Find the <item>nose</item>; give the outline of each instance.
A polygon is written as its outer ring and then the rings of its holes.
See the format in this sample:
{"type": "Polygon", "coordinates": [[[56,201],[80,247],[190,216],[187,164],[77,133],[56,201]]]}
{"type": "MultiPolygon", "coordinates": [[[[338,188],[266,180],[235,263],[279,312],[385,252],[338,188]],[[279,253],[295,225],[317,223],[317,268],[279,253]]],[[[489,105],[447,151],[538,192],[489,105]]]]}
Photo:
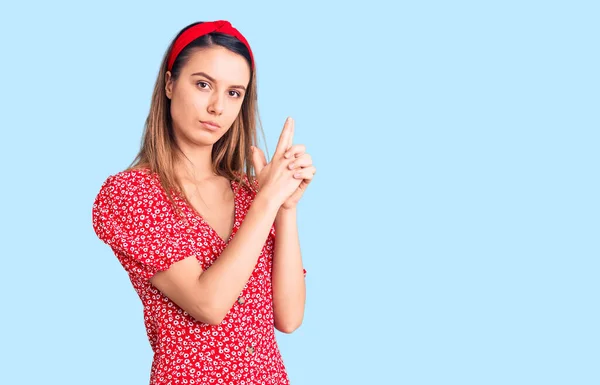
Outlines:
{"type": "Polygon", "coordinates": [[[223,113],[224,107],[224,97],[218,93],[213,93],[213,94],[208,105],[208,112],[215,115],[220,115],[223,113]]]}

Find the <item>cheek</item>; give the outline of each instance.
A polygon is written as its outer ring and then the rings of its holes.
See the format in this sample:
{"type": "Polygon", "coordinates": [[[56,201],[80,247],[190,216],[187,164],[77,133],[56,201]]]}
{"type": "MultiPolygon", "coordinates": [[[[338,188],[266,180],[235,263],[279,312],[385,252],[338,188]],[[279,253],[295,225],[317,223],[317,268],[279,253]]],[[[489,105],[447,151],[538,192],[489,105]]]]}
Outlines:
{"type": "Polygon", "coordinates": [[[242,103],[241,102],[231,101],[228,107],[227,114],[228,118],[231,120],[232,124],[233,122],[241,112],[242,103]]]}
{"type": "Polygon", "coordinates": [[[200,92],[192,97],[191,95],[188,99],[189,103],[188,110],[192,110],[196,113],[199,111],[206,111],[206,109],[208,101],[208,97],[200,92]]]}
{"type": "Polygon", "coordinates": [[[198,112],[207,104],[199,94],[197,95],[177,95],[177,97],[174,97],[171,103],[171,113],[174,121],[182,122],[189,121],[195,121],[200,117],[198,112]]]}

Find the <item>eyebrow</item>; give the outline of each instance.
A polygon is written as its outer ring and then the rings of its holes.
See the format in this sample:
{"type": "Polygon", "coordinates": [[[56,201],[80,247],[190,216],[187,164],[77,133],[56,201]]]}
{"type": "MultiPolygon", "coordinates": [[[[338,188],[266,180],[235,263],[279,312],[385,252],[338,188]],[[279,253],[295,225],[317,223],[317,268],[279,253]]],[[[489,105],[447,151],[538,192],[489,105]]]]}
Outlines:
{"type": "MultiPolygon", "coordinates": [[[[211,81],[216,83],[216,81],[215,79],[204,72],[197,72],[190,75],[193,76],[202,76],[206,78],[211,81]]],[[[242,90],[246,91],[246,87],[245,87],[241,85],[233,85],[229,87],[233,88],[242,89],[242,90]]]]}

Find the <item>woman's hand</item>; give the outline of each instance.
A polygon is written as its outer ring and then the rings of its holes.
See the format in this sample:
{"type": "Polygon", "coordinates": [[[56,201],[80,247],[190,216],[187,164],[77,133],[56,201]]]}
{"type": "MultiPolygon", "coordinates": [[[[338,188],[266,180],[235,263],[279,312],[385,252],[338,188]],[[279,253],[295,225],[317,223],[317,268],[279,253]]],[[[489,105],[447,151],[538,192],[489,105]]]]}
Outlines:
{"type": "Polygon", "coordinates": [[[284,155],[285,158],[296,159],[289,165],[290,169],[295,170],[294,178],[302,179],[299,186],[285,202],[280,206],[284,209],[290,209],[295,208],[309,184],[312,180],[316,172],[316,169],[313,165],[311,156],[305,152],[305,146],[301,145],[293,145],[284,155]]]}
{"type": "Polygon", "coordinates": [[[293,119],[288,118],[283,129],[274,155],[271,163],[267,163],[264,153],[259,149],[253,146],[253,162],[256,173],[258,184],[262,191],[274,167],[285,165],[286,169],[292,174],[293,179],[299,182],[296,187],[285,199],[281,205],[282,209],[290,209],[295,208],[307,187],[313,178],[316,172],[316,168],[312,165],[312,160],[310,155],[306,153],[305,145],[293,145],[294,123],[293,119]]]}

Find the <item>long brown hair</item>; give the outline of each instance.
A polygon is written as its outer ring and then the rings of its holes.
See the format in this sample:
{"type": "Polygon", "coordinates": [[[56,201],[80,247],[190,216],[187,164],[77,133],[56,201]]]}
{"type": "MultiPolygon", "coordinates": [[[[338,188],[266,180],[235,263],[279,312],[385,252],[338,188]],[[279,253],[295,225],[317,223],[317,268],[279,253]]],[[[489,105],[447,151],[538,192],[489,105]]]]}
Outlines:
{"type": "MultiPolygon", "coordinates": [[[[212,151],[212,169],[215,174],[237,181],[239,185],[254,189],[255,185],[254,171],[251,154],[251,146],[257,146],[257,120],[264,138],[258,110],[257,96],[256,72],[253,68],[250,55],[245,45],[233,36],[217,33],[211,33],[194,40],[178,56],[171,69],[172,79],[176,80],[185,64],[196,49],[216,45],[224,47],[243,56],[250,66],[251,76],[242,104],[241,111],[229,130],[214,145],[212,151]]],[[[175,140],[170,109],[170,101],[165,92],[167,66],[169,54],[175,41],[186,29],[199,23],[194,23],[182,29],[170,44],[163,58],[153,92],[149,113],[146,120],[140,151],[128,169],[146,168],[157,174],[169,200],[173,203],[173,192],[179,192],[185,198],[184,190],[175,173],[175,163],[179,150],[175,140]]]]}

